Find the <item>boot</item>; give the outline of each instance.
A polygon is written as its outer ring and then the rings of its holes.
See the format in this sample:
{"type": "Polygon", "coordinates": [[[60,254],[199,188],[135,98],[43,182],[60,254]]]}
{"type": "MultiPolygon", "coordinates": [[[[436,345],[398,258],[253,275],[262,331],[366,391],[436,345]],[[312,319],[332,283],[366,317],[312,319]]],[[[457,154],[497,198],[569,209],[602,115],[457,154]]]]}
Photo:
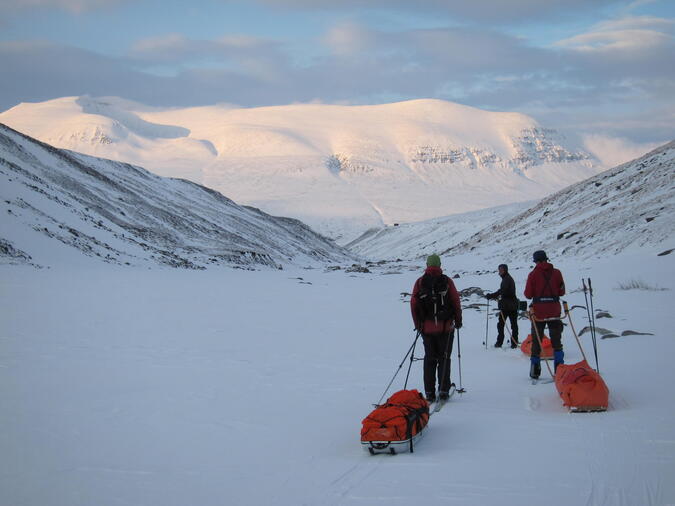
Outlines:
{"type": "Polygon", "coordinates": [[[531,357],[530,377],[533,379],[538,379],[540,376],[541,372],[540,357],[531,357]]]}
{"type": "Polygon", "coordinates": [[[503,337],[500,338],[498,337],[494,345],[495,348],[501,348],[503,343],[503,337]]]}
{"type": "Polygon", "coordinates": [[[558,364],[559,365],[564,363],[564,354],[563,350],[555,350],[554,353],[554,371],[557,371],[558,364]]]}
{"type": "Polygon", "coordinates": [[[520,343],[518,341],[517,337],[513,337],[511,341],[511,348],[514,349],[518,347],[520,343]]]}
{"type": "Polygon", "coordinates": [[[432,403],[436,401],[436,396],[435,392],[426,392],[425,396],[426,400],[430,403],[432,403]]]}

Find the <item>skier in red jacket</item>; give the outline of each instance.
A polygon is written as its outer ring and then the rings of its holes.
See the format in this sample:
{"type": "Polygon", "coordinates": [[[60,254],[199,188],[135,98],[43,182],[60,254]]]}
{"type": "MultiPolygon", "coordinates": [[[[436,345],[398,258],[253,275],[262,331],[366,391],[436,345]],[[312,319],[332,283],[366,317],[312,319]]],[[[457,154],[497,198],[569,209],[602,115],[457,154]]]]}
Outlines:
{"type": "Polygon", "coordinates": [[[540,356],[541,351],[539,341],[536,337],[537,333],[541,339],[547,325],[554,353],[554,368],[563,363],[564,357],[562,342],[562,329],[560,296],[565,295],[565,286],[561,272],[550,264],[545,251],[539,250],[534,252],[533,259],[536,265],[528,276],[524,293],[525,297],[532,300],[531,306],[535,323],[532,327],[533,338],[532,342],[530,376],[536,380],[541,373],[540,356]]]}
{"type": "Polygon", "coordinates": [[[455,328],[459,329],[462,325],[462,311],[459,295],[453,281],[442,272],[440,258],[435,253],[427,258],[427,267],[423,276],[415,282],[411,299],[411,310],[415,328],[421,334],[425,350],[424,365],[424,381],[425,395],[428,401],[432,402],[436,400],[436,379],[438,376],[439,390],[439,398],[444,401],[448,398],[451,385],[450,380],[450,355],[452,351],[455,328]]]}

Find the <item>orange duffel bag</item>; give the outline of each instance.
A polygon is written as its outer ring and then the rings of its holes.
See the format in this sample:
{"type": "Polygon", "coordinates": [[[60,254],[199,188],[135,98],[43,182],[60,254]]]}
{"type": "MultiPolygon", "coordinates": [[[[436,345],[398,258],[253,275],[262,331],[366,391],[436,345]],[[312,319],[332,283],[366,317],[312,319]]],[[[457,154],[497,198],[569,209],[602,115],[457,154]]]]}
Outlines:
{"type": "MultiPolygon", "coordinates": [[[[545,334],[542,339],[542,344],[540,356],[541,359],[549,359],[553,358],[553,353],[552,344],[549,338],[545,334]]],[[[530,333],[526,339],[522,342],[520,347],[522,352],[529,357],[531,353],[533,337],[530,333]]]]}
{"type": "Polygon", "coordinates": [[[381,453],[389,453],[394,454],[407,451],[413,452],[414,443],[421,438],[429,419],[429,404],[419,391],[414,390],[401,390],[389,397],[385,403],[377,407],[362,421],[361,438],[362,447],[372,454],[381,453]]]}
{"type": "Polygon", "coordinates": [[[575,364],[562,364],[558,365],[555,376],[555,384],[565,406],[572,412],[605,411],[608,407],[609,391],[602,377],[588,365],[587,361],[583,360],[575,364]]]}

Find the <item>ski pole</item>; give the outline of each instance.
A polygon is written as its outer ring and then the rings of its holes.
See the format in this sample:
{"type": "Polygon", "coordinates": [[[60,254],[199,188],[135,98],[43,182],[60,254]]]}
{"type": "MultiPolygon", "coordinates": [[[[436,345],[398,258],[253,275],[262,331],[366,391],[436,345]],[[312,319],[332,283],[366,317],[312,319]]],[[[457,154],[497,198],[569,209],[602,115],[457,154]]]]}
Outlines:
{"type": "Polygon", "coordinates": [[[485,340],[484,345],[485,343],[485,348],[487,351],[488,347],[488,340],[489,320],[489,299],[487,299],[486,308],[486,325],[485,340]]]}
{"type": "Polygon", "coordinates": [[[379,406],[387,393],[393,382],[396,377],[400,371],[408,356],[413,350],[420,335],[420,331],[418,329],[415,339],[413,343],[408,350],[391,380],[387,386],[382,396],[378,402],[375,406],[379,406]]]}
{"type": "Polygon", "coordinates": [[[593,292],[591,279],[589,276],[588,281],[590,300],[591,309],[592,325],[592,331],[594,352],[596,364],[596,372],[600,373],[599,372],[598,360],[597,349],[596,330],[595,325],[595,316],[593,300],[593,292]]]}
{"type": "MultiPolygon", "coordinates": [[[[592,343],[595,343],[594,332],[594,328],[592,316],[588,298],[588,289],[584,278],[582,278],[582,285],[584,294],[585,302],[585,306],[587,313],[587,318],[591,336],[592,343]]],[[[596,361],[596,372],[597,370],[597,359],[596,361]]],[[[595,345],[594,348],[595,350],[595,345]]],[[[583,355],[583,350],[582,353],[583,355]]]]}
{"type": "Polygon", "coordinates": [[[504,326],[507,330],[509,333],[511,343],[514,343],[513,335],[511,329],[506,324],[506,318],[504,315],[503,311],[500,310],[500,319],[504,326]]]}
{"type": "Polygon", "coordinates": [[[458,364],[460,388],[456,391],[461,394],[462,394],[466,392],[462,385],[461,359],[461,353],[460,336],[459,329],[457,329],[457,339],[458,343],[457,344],[458,364]]]}
{"type": "MultiPolygon", "coordinates": [[[[441,368],[441,374],[439,380],[439,390],[444,381],[445,375],[448,371],[450,359],[449,355],[450,345],[452,337],[449,333],[443,357],[443,364],[441,368]]],[[[449,392],[450,385],[448,385],[448,390],[449,392]]],[[[439,398],[440,396],[440,390],[439,392],[439,398]]]]}

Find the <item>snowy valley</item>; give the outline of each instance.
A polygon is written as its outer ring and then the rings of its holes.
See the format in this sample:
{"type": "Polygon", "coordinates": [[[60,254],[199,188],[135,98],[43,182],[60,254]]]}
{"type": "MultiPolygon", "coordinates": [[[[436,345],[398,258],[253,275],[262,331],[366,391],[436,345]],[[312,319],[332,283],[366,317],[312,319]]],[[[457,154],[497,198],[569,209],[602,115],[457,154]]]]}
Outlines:
{"type": "MultiPolygon", "coordinates": [[[[157,176],[143,169],[48,146],[0,126],[0,171],[2,192],[0,362],[0,503],[15,506],[160,505],[164,506],[277,505],[497,505],[675,505],[675,402],[673,398],[675,342],[669,317],[675,281],[673,144],[544,198],[371,231],[344,249],[293,219],[274,217],[231,201],[230,197],[190,182],[157,176]],[[531,251],[543,246],[565,277],[570,307],[585,305],[580,278],[593,278],[599,331],[599,368],[611,392],[607,413],[568,414],[552,384],[530,384],[528,358],[519,350],[493,348],[497,315],[479,294],[498,288],[497,263],[507,262],[520,294],[531,266],[531,251]],[[433,416],[414,454],[369,456],[358,443],[361,420],[371,411],[414,339],[408,296],[431,251],[441,252],[443,267],[462,293],[464,320],[452,357],[452,379],[467,390],[433,416]]],[[[580,361],[581,355],[568,325],[562,334],[568,364],[580,361]]],[[[422,390],[421,362],[414,361],[408,386],[422,390]]],[[[587,325],[585,309],[577,307],[572,316],[578,330],[587,325]]],[[[397,375],[391,391],[403,388],[405,370],[397,375]]],[[[592,355],[588,331],[580,338],[587,354],[592,355]]],[[[527,335],[528,320],[520,318],[520,337],[527,335]]]]}

